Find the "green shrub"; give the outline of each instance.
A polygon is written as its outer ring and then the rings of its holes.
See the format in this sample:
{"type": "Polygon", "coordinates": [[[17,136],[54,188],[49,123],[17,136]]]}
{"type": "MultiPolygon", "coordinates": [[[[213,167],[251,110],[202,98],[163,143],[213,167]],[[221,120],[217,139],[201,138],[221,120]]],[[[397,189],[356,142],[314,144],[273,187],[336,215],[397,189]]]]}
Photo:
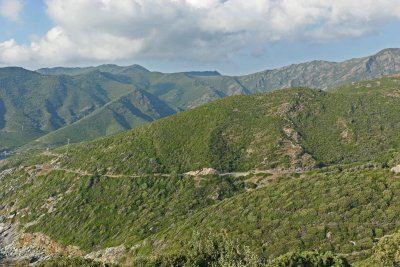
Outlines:
{"type": "Polygon", "coordinates": [[[392,235],[385,236],[379,240],[379,242],[375,245],[373,255],[373,260],[381,266],[391,267],[395,267],[400,266],[400,233],[396,233],[392,235]]]}
{"type": "Polygon", "coordinates": [[[119,265],[112,264],[102,263],[91,260],[78,257],[67,257],[59,256],[43,261],[42,261],[35,265],[35,266],[40,267],[73,267],[77,266],[82,267],[116,267],[119,265]]]}
{"type": "Polygon", "coordinates": [[[184,248],[181,254],[176,254],[162,255],[151,257],[136,259],[133,265],[146,267],[155,266],[160,267],[175,266],[190,267],[188,266],[205,267],[223,267],[242,266],[255,267],[260,265],[259,257],[247,247],[227,238],[224,234],[201,234],[196,232],[193,237],[184,248]]]}
{"type": "Polygon", "coordinates": [[[350,265],[346,259],[342,257],[335,255],[331,252],[327,252],[322,254],[314,251],[305,251],[301,252],[293,252],[285,254],[273,260],[268,266],[273,267],[332,267],[330,266],[339,267],[350,267],[350,265]]]}

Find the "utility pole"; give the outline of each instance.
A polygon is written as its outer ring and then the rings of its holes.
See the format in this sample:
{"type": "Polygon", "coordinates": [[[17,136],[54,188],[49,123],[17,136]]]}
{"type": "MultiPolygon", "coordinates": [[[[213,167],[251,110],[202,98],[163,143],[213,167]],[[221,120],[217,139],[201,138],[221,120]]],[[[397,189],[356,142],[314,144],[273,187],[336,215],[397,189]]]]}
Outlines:
{"type": "Polygon", "coordinates": [[[68,137],[67,142],[67,150],[66,153],[68,157],[69,149],[70,140],[68,137]]]}

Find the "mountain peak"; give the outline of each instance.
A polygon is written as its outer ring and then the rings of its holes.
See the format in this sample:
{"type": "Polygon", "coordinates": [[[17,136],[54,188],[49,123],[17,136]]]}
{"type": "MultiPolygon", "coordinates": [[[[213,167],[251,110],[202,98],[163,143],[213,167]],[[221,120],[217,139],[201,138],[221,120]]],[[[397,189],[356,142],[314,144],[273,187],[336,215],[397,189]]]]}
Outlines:
{"type": "Polygon", "coordinates": [[[21,67],[17,67],[13,66],[12,67],[8,67],[0,68],[0,75],[9,77],[24,76],[30,77],[32,75],[38,74],[37,72],[31,71],[21,67]]]}
{"type": "Polygon", "coordinates": [[[385,49],[384,49],[380,51],[377,53],[375,54],[377,55],[391,53],[398,53],[396,54],[400,53],[400,48],[387,48],[385,49]]]}
{"type": "Polygon", "coordinates": [[[189,71],[187,72],[183,72],[186,74],[192,76],[221,76],[221,74],[217,71],[189,71]]]}
{"type": "Polygon", "coordinates": [[[130,70],[134,70],[138,72],[150,72],[149,70],[142,66],[137,64],[135,64],[125,67],[130,70]]]}

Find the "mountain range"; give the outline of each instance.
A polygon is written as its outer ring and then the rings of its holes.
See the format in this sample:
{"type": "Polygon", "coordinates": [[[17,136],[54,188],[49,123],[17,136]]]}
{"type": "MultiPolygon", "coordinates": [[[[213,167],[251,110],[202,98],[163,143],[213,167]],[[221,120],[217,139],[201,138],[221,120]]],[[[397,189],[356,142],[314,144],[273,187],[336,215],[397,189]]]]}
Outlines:
{"type": "Polygon", "coordinates": [[[51,146],[73,142],[78,142],[117,133],[170,115],[185,110],[228,96],[266,92],[282,88],[303,86],[312,88],[329,89],[346,83],[373,78],[395,73],[400,71],[400,49],[386,49],[372,56],[339,62],[314,61],[261,72],[243,76],[225,76],[215,71],[170,73],[152,72],[138,65],[124,67],[113,65],[102,65],[97,67],[75,68],[49,68],[31,71],[16,67],[0,68],[0,150],[14,149],[28,144],[28,147],[37,146],[51,146]]]}

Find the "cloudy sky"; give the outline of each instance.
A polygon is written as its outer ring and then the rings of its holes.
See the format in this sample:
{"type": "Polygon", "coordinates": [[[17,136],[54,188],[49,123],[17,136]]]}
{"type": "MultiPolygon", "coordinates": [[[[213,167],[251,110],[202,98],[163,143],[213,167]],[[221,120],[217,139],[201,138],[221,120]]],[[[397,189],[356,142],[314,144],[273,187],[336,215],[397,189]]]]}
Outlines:
{"type": "Polygon", "coordinates": [[[187,70],[216,70],[228,74],[243,74],[316,59],[336,61],[373,54],[384,48],[391,47],[400,47],[400,0],[135,0],[0,0],[0,66],[20,66],[32,69],[55,66],[83,66],[110,63],[125,65],[140,64],[152,70],[168,72],[187,70]]]}

